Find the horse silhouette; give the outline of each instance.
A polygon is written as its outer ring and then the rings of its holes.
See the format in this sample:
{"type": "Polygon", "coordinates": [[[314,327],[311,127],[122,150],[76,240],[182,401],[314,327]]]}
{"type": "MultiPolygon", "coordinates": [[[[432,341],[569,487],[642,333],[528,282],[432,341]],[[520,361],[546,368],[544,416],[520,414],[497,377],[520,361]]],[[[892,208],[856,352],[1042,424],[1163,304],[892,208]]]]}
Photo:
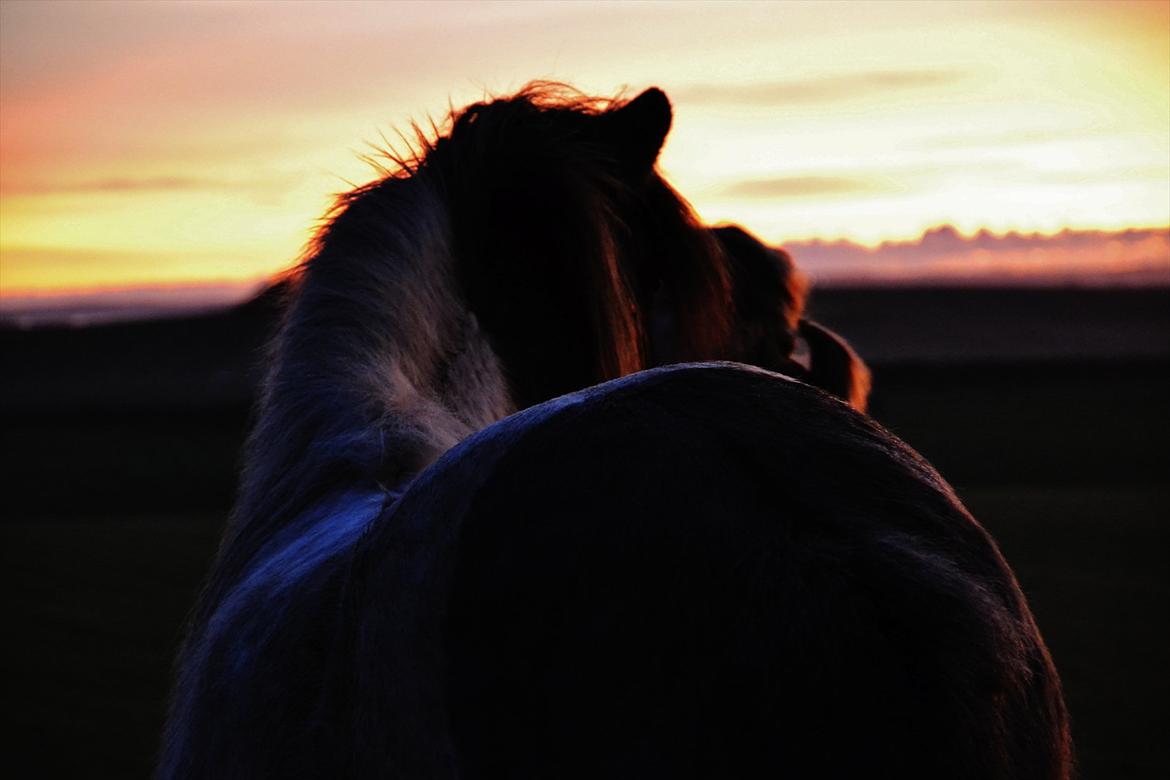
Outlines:
{"type": "MultiPolygon", "coordinates": [[[[722,774],[755,766],[805,766],[829,738],[858,746],[823,765],[844,771],[870,756],[889,775],[953,767],[955,776],[1060,777],[1068,746],[1058,680],[1014,580],[986,535],[928,466],[872,422],[817,390],[770,373],[720,365],[642,370],[661,362],[762,356],[760,339],[744,337],[743,279],[726,237],[705,228],[654,168],[672,119],[669,102],[658,89],[612,103],[537,84],[510,98],[476,104],[453,115],[449,129],[378,182],[344,196],[295,273],[246,453],[240,493],[181,651],[158,771],[159,777],[358,776],[449,777],[722,774]]],[[[765,310],[793,334],[785,300],[765,310]]],[[[794,339],[759,360],[790,360],[794,339]]]]}

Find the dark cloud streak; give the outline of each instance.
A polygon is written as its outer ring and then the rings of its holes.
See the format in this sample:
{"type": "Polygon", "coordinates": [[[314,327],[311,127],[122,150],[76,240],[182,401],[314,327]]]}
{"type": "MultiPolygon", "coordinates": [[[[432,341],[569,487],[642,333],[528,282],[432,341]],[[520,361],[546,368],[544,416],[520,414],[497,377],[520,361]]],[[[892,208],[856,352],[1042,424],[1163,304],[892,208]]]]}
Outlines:
{"type": "Polygon", "coordinates": [[[845,194],[888,191],[892,188],[877,180],[861,178],[817,175],[785,176],[741,180],[734,182],[718,192],[720,196],[738,198],[773,199],[800,198],[845,194]]]}
{"type": "Polygon", "coordinates": [[[159,176],[157,177],[135,178],[119,177],[87,181],[55,183],[41,182],[30,182],[11,185],[4,188],[4,194],[12,195],[94,194],[105,193],[122,193],[146,191],[182,191],[216,189],[224,189],[229,183],[208,179],[177,176],[159,176]]]}
{"type": "Polygon", "coordinates": [[[92,195],[115,195],[140,193],[221,192],[225,191],[266,194],[283,188],[290,181],[290,176],[279,176],[249,180],[238,180],[223,178],[174,175],[140,177],[115,177],[85,180],[65,181],[23,181],[5,182],[1,194],[9,196],[92,195]]]}

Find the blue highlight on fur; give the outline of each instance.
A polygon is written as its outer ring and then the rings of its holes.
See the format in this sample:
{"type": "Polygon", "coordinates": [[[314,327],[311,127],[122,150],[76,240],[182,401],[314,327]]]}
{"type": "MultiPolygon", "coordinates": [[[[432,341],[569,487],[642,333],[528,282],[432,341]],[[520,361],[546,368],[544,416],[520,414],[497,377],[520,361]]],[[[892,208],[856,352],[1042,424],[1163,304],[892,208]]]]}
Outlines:
{"type": "Polygon", "coordinates": [[[260,552],[256,561],[241,581],[225,598],[210,620],[201,642],[199,656],[204,660],[214,647],[221,642],[231,642],[232,667],[234,674],[245,674],[258,643],[263,643],[269,634],[269,627],[280,622],[280,613],[292,601],[291,594],[327,561],[351,547],[378,516],[388,501],[396,500],[399,494],[377,490],[349,490],[337,494],[317,504],[288,526],[260,552]]]}
{"type": "Polygon", "coordinates": [[[197,712],[206,707],[205,698],[211,691],[235,691],[257,674],[257,660],[310,586],[311,576],[324,570],[328,562],[350,549],[387,506],[398,500],[401,492],[366,488],[337,492],[312,505],[264,546],[246,570],[241,580],[225,596],[204,627],[189,637],[187,653],[179,672],[180,683],[172,704],[172,721],[189,725],[173,731],[158,771],[158,777],[182,776],[208,757],[200,757],[197,752],[207,746],[193,738],[189,726],[197,721],[197,712]]]}

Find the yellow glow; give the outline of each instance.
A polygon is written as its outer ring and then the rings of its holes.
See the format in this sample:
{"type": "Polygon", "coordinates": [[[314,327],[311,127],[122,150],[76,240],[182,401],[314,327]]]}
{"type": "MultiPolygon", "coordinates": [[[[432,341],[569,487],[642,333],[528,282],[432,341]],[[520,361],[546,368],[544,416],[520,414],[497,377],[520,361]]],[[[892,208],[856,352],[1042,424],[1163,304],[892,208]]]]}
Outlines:
{"type": "Polygon", "coordinates": [[[771,241],[843,237],[866,243],[914,236],[943,222],[965,231],[1104,229],[1170,224],[1170,3],[757,3],[249,4],[29,3],[7,0],[0,7],[0,292],[256,278],[291,264],[333,195],[372,176],[358,157],[382,132],[482,97],[485,90],[503,94],[535,78],[558,78],[600,95],[660,84],[675,102],[676,122],[661,165],[706,221],[739,221],[771,241]]]}

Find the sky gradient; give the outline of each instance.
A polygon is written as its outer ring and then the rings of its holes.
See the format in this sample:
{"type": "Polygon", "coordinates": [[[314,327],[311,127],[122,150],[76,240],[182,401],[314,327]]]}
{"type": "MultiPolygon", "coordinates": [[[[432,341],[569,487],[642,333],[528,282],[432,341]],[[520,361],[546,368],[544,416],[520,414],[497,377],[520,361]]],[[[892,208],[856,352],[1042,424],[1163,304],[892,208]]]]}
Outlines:
{"type": "MultiPolygon", "coordinates": [[[[1114,252],[1086,252],[1070,266],[1054,251],[1050,260],[983,256],[989,275],[1046,262],[1059,275],[1123,273],[1137,264],[1170,280],[1167,226],[1170,222],[1170,3],[501,3],[31,3],[7,0],[0,7],[0,293],[7,296],[106,287],[252,281],[291,265],[336,193],[375,176],[360,157],[399,128],[539,78],[560,80],[601,96],[661,85],[675,104],[675,125],[660,163],[665,174],[709,222],[736,220],[770,241],[804,247],[815,238],[874,247],[881,242],[917,242],[928,229],[948,224],[974,242],[981,231],[1056,234],[1065,229],[1097,234],[1114,252]],[[1153,228],[1138,260],[1112,232],[1153,228]]],[[[810,272],[831,267],[809,250],[810,272]]]]}

